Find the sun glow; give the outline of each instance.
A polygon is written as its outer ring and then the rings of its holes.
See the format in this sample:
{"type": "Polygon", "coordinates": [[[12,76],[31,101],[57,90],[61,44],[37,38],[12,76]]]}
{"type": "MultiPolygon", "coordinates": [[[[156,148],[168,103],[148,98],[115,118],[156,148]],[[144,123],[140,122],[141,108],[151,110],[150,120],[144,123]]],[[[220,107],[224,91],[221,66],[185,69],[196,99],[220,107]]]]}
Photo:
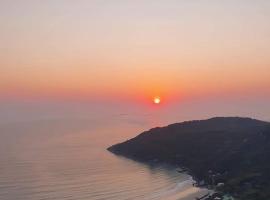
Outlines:
{"type": "Polygon", "coordinates": [[[154,104],[159,104],[161,102],[160,97],[155,97],[153,100],[154,104]]]}

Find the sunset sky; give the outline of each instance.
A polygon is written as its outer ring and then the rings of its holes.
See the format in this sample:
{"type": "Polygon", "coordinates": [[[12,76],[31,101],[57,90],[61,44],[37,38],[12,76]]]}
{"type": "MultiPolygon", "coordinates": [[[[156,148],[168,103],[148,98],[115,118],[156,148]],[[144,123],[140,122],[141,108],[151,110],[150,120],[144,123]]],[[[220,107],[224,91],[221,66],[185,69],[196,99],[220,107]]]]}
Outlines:
{"type": "MultiPolygon", "coordinates": [[[[156,96],[160,96],[163,103],[179,104],[183,101],[187,104],[194,101],[206,102],[208,106],[214,101],[219,105],[226,105],[226,100],[236,106],[245,104],[242,111],[248,107],[255,104],[261,109],[255,114],[266,119],[270,119],[268,102],[270,98],[270,0],[185,0],[111,0],[0,0],[0,97],[5,100],[34,99],[81,100],[85,101],[98,100],[107,101],[132,102],[144,104],[156,96]]],[[[254,114],[257,109],[253,108],[248,114],[254,114]]]]}

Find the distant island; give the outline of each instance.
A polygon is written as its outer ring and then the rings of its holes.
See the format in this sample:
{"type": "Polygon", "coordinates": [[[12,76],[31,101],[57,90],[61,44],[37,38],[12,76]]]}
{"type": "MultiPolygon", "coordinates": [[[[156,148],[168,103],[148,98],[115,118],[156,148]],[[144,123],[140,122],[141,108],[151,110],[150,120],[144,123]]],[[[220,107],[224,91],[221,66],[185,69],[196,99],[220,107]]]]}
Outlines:
{"type": "Polygon", "coordinates": [[[230,194],[234,199],[245,200],[270,200],[270,123],[249,118],[231,117],[218,117],[205,120],[191,121],[173,124],[165,127],[157,127],[144,132],[134,138],[119,144],[113,145],[107,149],[117,155],[121,155],[141,162],[158,163],[166,163],[178,166],[192,175],[198,186],[208,187],[216,191],[217,197],[207,197],[207,199],[222,199],[218,195],[230,194]]]}

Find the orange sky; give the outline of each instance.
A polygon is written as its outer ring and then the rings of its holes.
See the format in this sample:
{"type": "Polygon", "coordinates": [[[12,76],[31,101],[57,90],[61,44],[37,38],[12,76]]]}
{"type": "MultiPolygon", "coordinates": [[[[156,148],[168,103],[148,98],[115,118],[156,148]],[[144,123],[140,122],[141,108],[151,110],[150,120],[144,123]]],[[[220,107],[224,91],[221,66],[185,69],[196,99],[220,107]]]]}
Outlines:
{"type": "Polygon", "coordinates": [[[104,98],[135,99],[146,100],[158,95],[168,100],[220,95],[257,94],[270,94],[270,2],[266,0],[250,1],[245,0],[211,1],[140,1],[124,1],[118,0],[111,2],[95,1],[70,1],[66,0],[52,1],[4,1],[0,1],[0,26],[1,30],[0,39],[0,93],[1,97],[14,96],[73,98],[71,97],[90,98],[100,97],[104,98]]]}

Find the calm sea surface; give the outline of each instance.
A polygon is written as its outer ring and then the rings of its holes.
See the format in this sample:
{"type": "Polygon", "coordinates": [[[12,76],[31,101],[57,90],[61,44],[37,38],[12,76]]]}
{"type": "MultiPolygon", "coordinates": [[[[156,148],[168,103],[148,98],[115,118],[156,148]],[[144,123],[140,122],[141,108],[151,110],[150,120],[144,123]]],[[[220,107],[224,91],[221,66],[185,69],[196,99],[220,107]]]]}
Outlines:
{"type": "Polygon", "coordinates": [[[75,120],[68,119],[64,120],[37,120],[22,122],[1,124],[0,129],[0,200],[112,200],[139,199],[145,200],[172,199],[194,199],[194,197],[206,192],[191,186],[192,182],[189,176],[177,173],[174,169],[168,166],[161,166],[151,167],[131,160],[116,156],[106,151],[106,147],[134,136],[146,129],[151,128],[137,120],[104,120],[99,119],[91,120],[75,120]]]}

